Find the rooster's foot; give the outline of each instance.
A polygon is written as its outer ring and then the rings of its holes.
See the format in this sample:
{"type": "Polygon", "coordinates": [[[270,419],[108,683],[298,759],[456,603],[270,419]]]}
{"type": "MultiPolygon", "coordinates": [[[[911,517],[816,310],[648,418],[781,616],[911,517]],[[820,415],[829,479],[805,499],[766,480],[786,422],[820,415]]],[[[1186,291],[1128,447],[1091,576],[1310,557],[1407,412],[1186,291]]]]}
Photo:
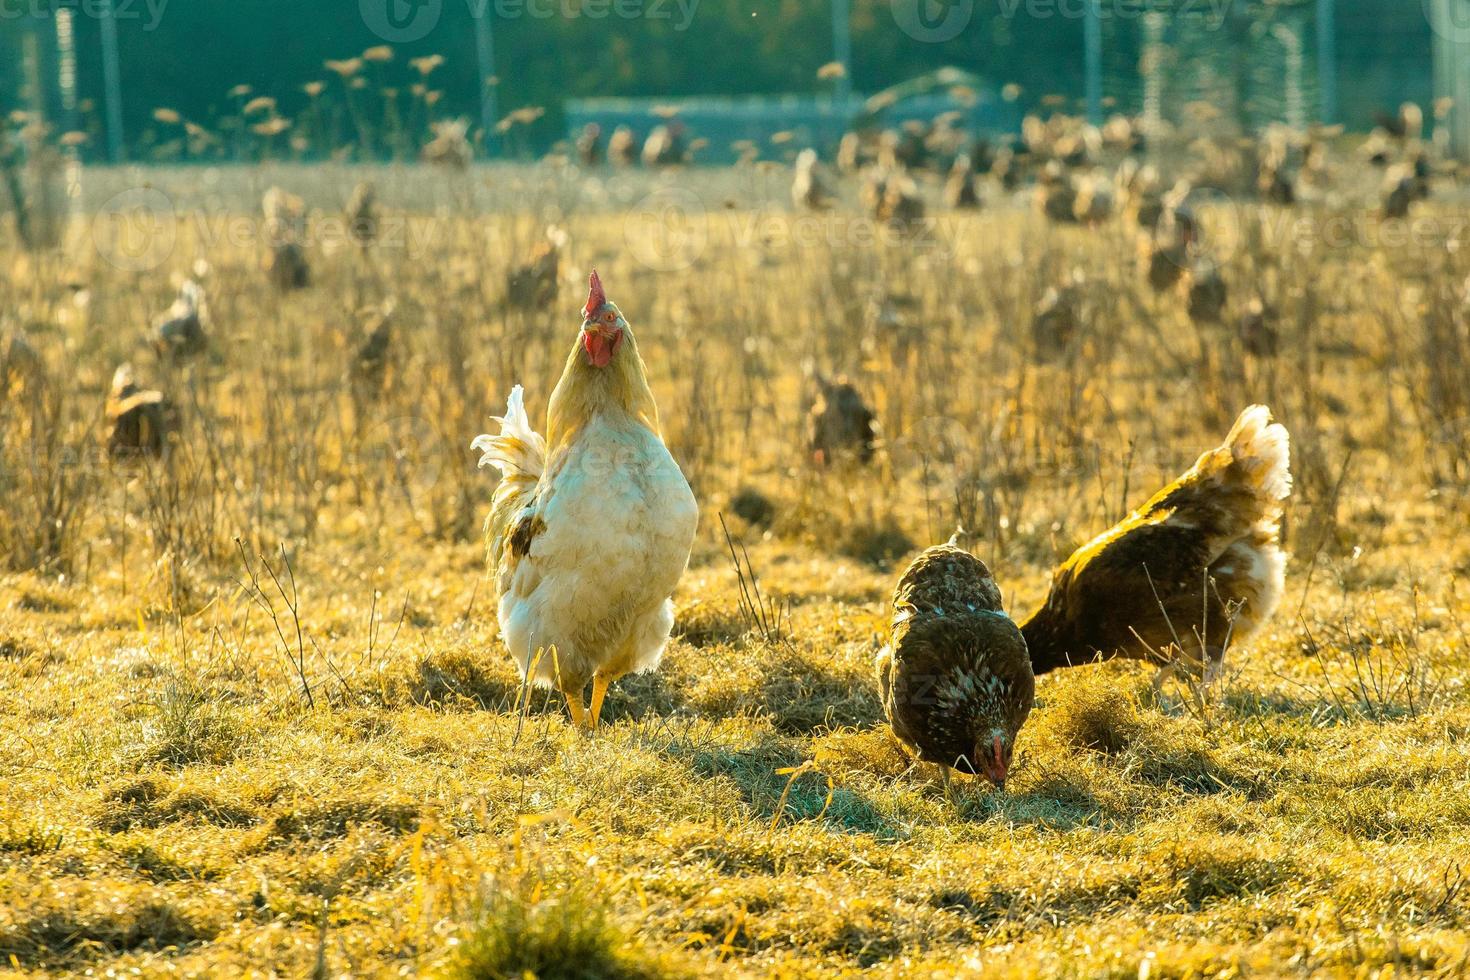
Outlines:
{"type": "Polygon", "coordinates": [[[590,712],[590,721],[589,728],[594,729],[598,726],[604,699],[611,679],[599,673],[594,675],[593,682],[593,689],[590,712]]]}

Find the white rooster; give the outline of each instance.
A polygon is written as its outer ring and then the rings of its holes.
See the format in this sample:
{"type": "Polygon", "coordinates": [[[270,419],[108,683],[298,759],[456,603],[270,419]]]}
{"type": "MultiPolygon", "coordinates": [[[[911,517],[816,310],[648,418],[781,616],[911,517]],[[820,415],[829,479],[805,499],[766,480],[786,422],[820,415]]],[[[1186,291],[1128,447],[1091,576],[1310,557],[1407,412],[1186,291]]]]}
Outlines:
{"type": "Polygon", "coordinates": [[[481,435],[471,446],[483,452],[480,465],[494,465],[502,474],[486,525],[488,562],[497,597],[501,636],[526,679],[564,692],[574,723],[595,729],[609,683],[627,674],[657,667],[674,621],[671,595],[686,566],[699,512],[691,488],[660,437],[657,411],[631,328],[618,308],[608,300],[594,270],[579,336],[549,402],[545,439],[533,430],[524,408],[522,387],[513,388],[499,435],[481,435]],[[583,694],[589,679],[594,687],[589,711],[583,708],[583,694]]]}

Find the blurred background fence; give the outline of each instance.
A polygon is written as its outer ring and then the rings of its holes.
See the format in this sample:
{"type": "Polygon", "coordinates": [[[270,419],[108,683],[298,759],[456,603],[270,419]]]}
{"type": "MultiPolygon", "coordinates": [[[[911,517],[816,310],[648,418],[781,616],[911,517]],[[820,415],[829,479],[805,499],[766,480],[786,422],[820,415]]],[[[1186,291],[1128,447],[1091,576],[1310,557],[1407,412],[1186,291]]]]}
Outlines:
{"type": "Polygon", "coordinates": [[[1207,102],[1244,131],[1256,131],[1273,122],[1298,128],[1315,122],[1342,123],[1352,130],[1365,131],[1407,100],[1427,108],[1434,96],[1433,33],[1426,9],[1418,0],[1351,0],[1341,3],[1320,0],[1222,5],[1181,1],[1171,4],[1113,6],[1135,11],[1134,15],[1101,17],[1103,98],[1127,113],[1178,123],[1191,103],[1207,102]]]}
{"type": "MultiPolygon", "coordinates": [[[[55,131],[84,133],[84,158],[166,159],[175,136],[155,115],[162,107],[207,128],[241,109],[240,89],[271,98],[283,119],[315,111],[335,113],[344,141],[367,104],[404,114],[411,97],[429,100],[438,116],[477,120],[535,106],[514,139],[500,145],[493,126],[475,127],[482,150],[538,154],[589,119],[614,119],[646,132],[659,104],[684,104],[713,130],[711,144],[783,130],[809,134],[813,145],[828,141],[844,105],[946,64],[977,74],[988,102],[973,120],[980,129],[1016,129],[1022,114],[1044,105],[1105,115],[1115,111],[1176,123],[1199,102],[1245,133],[1275,122],[1298,126],[1329,121],[1363,132],[1408,100],[1425,107],[1461,83],[1470,49],[1470,0],[948,0],[835,0],[809,4],[749,5],[730,0],[647,0],[636,17],[594,19],[577,0],[546,6],[555,17],[509,13],[534,7],[468,0],[416,0],[407,7],[435,11],[431,29],[401,38],[366,16],[374,1],[312,6],[273,0],[236,5],[163,3],[158,0],[36,0],[0,7],[0,110],[41,110],[55,131]],[[392,40],[393,62],[354,78],[362,93],[338,90],[324,64],[382,44],[392,40]],[[960,31],[931,31],[932,15],[957,9],[966,12],[960,31]],[[445,56],[434,76],[415,77],[407,62],[434,54],[445,56]],[[835,59],[846,66],[836,82],[818,70],[835,59]],[[929,12],[931,20],[906,19],[905,8],[929,12]],[[1003,102],[992,96],[1008,86],[1014,97],[1003,102]],[[312,83],[325,85],[325,95],[309,95],[312,83]]],[[[310,159],[324,148],[316,144],[280,147],[279,153],[310,159]]]]}

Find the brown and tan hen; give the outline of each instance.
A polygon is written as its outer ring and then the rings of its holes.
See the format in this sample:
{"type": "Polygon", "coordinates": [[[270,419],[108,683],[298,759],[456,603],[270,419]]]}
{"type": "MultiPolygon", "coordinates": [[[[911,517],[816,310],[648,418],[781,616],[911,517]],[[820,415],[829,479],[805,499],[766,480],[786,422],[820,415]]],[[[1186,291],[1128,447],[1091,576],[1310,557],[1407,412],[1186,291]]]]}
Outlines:
{"type": "Polygon", "coordinates": [[[1209,682],[1219,670],[1227,646],[1252,634],[1272,615],[1283,590],[1286,557],[1279,543],[1279,523],[1291,486],[1288,433],[1261,404],[1243,410],[1223,444],[1203,454],[1193,467],[1114,527],[1079,548],[1055,571],[1046,603],[1021,626],[1035,674],[1121,656],[1161,664],[1156,684],[1180,668],[1209,682]]]}

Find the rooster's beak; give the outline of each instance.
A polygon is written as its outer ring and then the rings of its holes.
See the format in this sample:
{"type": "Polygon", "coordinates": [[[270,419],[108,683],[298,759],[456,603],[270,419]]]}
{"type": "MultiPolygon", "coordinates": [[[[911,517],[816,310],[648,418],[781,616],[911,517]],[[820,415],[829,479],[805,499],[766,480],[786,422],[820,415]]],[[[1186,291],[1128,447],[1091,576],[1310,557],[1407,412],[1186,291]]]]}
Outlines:
{"type": "Polygon", "coordinates": [[[588,321],[583,323],[583,331],[586,336],[596,338],[603,343],[611,345],[616,343],[620,338],[621,332],[618,328],[609,326],[601,321],[588,321]]]}
{"type": "Polygon", "coordinates": [[[606,367],[620,346],[623,338],[623,331],[616,327],[610,327],[599,321],[586,320],[583,324],[582,344],[590,363],[597,368],[606,367]]]}

